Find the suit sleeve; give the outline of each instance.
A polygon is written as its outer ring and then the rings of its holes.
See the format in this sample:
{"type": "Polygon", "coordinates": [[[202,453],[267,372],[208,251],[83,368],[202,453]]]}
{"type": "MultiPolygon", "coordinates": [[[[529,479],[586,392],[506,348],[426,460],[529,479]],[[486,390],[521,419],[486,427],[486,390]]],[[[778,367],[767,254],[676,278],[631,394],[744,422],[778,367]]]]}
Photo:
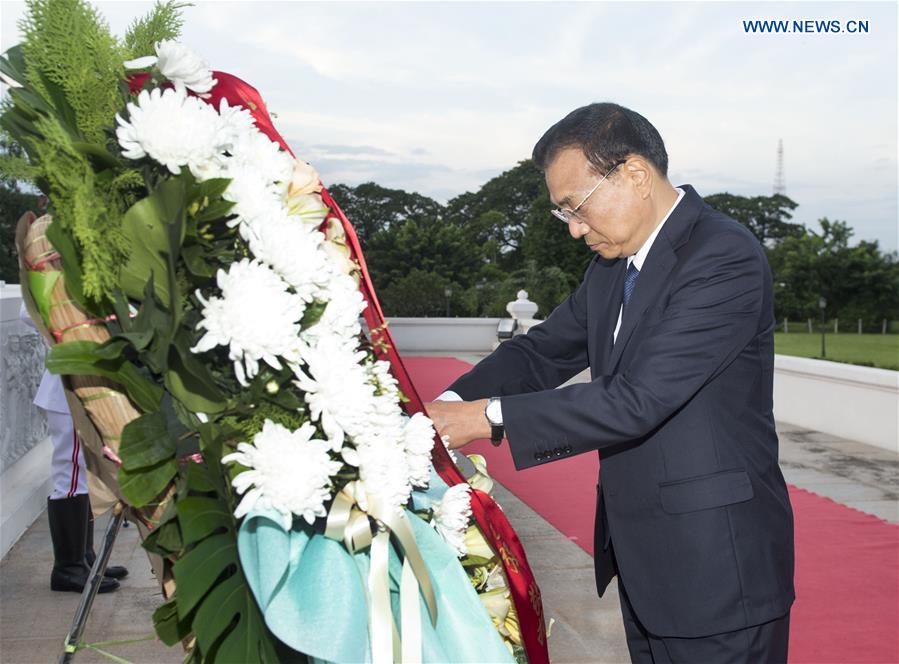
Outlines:
{"type": "Polygon", "coordinates": [[[503,343],[491,354],[447,388],[468,401],[497,396],[503,396],[552,389],[588,367],[587,332],[587,281],[595,263],[594,259],[588,267],[583,280],[578,289],[556,308],[545,321],[531,328],[526,334],[518,335],[503,343]]]}
{"type": "Polygon", "coordinates": [[[689,400],[699,389],[728,365],[756,335],[764,296],[767,263],[760,246],[742,233],[727,232],[710,238],[701,254],[692,258],[690,268],[683,271],[673,291],[660,321],[647,331],[634,359],[623,373],[598,377],[590,383],[502,398],[505,429],[516,467],[521,469],[558,456],[552,452],[559,447],[569,454],[577,454],[644,437],[689,400]]]}

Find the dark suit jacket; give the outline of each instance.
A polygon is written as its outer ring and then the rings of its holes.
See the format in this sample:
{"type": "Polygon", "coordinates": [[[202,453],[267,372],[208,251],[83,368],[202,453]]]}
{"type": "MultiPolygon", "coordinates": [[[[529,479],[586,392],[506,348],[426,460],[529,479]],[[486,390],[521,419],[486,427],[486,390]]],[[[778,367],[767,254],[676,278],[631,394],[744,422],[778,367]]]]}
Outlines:
{"type": "Polygon", "coordinates": [[[598,451],[601,461],[595,552],[597,587],[601,596],[617,570],[639,619],[651,633],[662,636],[698,637],[753,626],[786,614],[793,600],[793,518],[785,483],[778,465],[778,446],[772,411],[774,325],[771,274],[762,246],[744,226],[706,205],[692,187],[684,185],[685,194],[652,243],[613,347],[613,333],[622,299],[626,260],[593,259],[579,288],[537,326],[507,342],[449,387],[467,401],[500,395],[507,436],[516,467],[522,469],[573,455],[598,451]],[[554,389],[589,365],[592,382],[554,389]],[[608,551],[610,536],[618,565],[616,571],[608,551]]]}

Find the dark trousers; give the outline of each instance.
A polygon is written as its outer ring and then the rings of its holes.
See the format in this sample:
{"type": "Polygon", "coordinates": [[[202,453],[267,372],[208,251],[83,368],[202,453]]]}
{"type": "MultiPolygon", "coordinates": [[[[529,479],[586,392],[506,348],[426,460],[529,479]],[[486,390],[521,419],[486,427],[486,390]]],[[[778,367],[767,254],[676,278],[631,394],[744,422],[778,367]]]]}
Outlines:
{"type": "Polygon", "coordinates": [[[662,637],[651,634],[644,628],[635,614],[619,575],[618,584],[622,613],[631,660],[636,664],[785,664],[787,660],[789,629],[789,612],[781,618],[739,630],[697,638],[662,637]]]}
{"type": "MultiPolygon", "coordinates": [[[[777,619],[761,624],[734,631],[696,638],[687,638],[660,636],[649,633],[640,622],[628,598],[626,590],[618,573],[618,585],[621,609],[630,656],[633,664],[786,664],[789,638],[789,613],[777,619]]],[[[608,546],[614,567],[617,574],[617,563],[612,542],[608,546]]]]}

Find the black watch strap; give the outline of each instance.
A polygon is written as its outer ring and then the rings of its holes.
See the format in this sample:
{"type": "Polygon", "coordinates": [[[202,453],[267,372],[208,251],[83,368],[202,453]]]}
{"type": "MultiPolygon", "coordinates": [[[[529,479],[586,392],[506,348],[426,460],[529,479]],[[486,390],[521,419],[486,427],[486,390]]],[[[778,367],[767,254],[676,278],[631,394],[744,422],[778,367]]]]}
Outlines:
{"type": "MultiPolygon", "coordinates": [[[[490,419],[487,415],[487,409],[485,406],[485,417],[490,425],[491,427],[491,434],[490,441],[495,446],[500,446],[505,435],[503,424],[497,424],[490,420],[490,419]]],[[[499,399],[497,398],[488,399],[487,407],[489,407],[490,403],[499,399]]]]}

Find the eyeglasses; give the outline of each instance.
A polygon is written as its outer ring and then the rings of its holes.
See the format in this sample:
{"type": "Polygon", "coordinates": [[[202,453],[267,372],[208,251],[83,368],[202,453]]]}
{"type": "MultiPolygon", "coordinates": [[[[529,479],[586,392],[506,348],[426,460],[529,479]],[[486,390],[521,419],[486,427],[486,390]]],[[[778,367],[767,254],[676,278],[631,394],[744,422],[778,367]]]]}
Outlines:
{"type": "Polygon", "coordinates": [[[575,208],[570,210],[561,208],[556,208],[551,210],[551,214],[564,223],[569,224],[573,216],[579,218],[578,211],[608,176],[619,166],[625,163],[627,160],[620,160],[613,165],[611,169],[605,174],[575,208]]]}

